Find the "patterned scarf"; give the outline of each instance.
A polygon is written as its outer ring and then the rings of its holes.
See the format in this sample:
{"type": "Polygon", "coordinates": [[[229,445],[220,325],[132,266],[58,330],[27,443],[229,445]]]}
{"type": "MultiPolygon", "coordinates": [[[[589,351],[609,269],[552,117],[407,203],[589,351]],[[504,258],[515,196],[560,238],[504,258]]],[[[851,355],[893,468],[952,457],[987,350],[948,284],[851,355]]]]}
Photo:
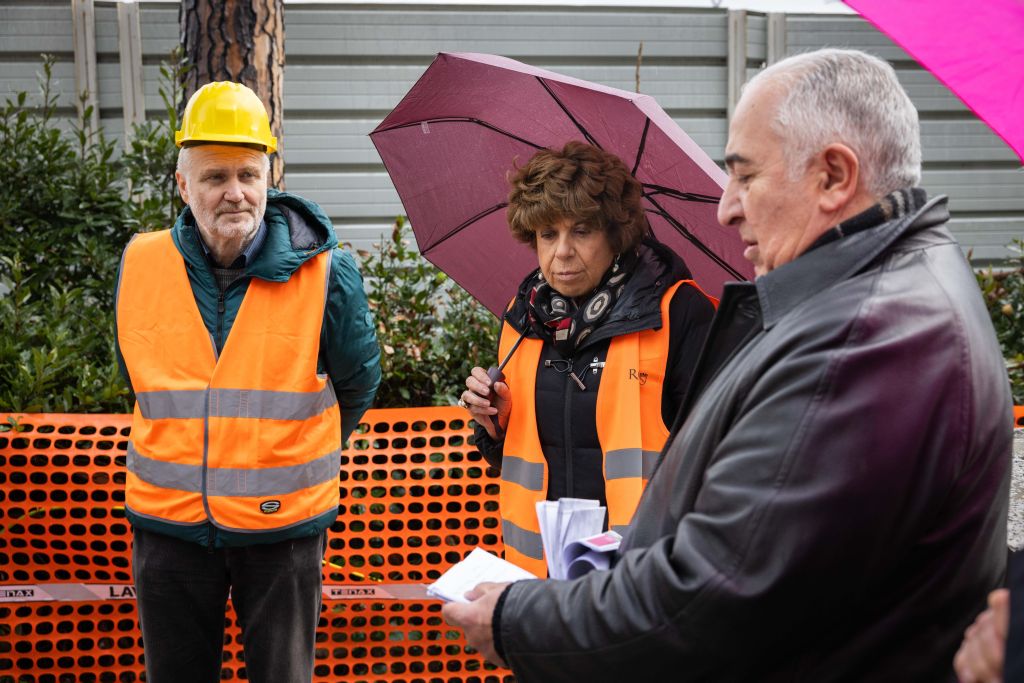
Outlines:
{"type": "Polygon", "coordinates": [[[618,256],[595,289],[579,304],[572,298],[561,295],[547,282],[539,268],[535,273],[529,295],[528,309],[530,326],[541,338],[550,341],[563,358],[571,358],[584,341],[596,330],[614,307],[637,263],[637,254],[635,250],[618,256]]]}

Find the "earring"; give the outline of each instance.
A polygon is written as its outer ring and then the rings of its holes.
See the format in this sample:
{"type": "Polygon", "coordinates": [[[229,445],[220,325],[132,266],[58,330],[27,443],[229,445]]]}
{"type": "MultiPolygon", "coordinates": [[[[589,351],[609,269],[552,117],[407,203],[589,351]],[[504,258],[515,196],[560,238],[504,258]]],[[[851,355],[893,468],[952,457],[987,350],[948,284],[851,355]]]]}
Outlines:
{"type": "Polygon", "coordinates": [[[619,269],[619,264],[621,256],[621,253],[615,255],[612,268],[612,273],[617,273],[619,269]]]}

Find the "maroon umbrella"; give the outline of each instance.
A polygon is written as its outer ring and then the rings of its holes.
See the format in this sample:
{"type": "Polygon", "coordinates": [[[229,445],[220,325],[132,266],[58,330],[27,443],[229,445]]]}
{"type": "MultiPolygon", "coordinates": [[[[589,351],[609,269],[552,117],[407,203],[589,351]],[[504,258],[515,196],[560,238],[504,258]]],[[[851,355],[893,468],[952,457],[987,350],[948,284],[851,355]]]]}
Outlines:
{"type": "Polygon", "coordinates": [[[606,87],[531,67],[507,58],[484,54],[441,53],[397,106],[370,135],[401,198],[423,254],[497,315],[501,315],[522,279],[539,265],[534,251],[511,238],[506,219],[509,174],[541,148],[560,148],[567,140],[583,140],[618,155],[643,185],[645,209],[655,237],[681,254],[700,286],[717,296],[726,281],[752,277],[752,266],[742,258],[743,245],[736,231],[720,226],[715,213],[725,180],[723,172],[650,97],[606,87]]]}

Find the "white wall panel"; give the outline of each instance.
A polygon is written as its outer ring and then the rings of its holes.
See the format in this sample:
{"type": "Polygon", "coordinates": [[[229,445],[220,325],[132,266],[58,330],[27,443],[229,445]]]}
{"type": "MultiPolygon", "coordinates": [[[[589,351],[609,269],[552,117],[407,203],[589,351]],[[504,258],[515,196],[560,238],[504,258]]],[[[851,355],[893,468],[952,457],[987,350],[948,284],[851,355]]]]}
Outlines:
{"type": "Polygon", "coordinates": [[[514,11],[504,8],[480,9],[424,8],[383,8],[370,10],[344,6],[288,4],[287,9],[288,55],[307,58],[330,57],[360,58],[370,55],[394,57],[418,57],[442,51],[491,52],[511,57],[556,56],[571,61],[584,59],[635,58],[639,41],[643,40],[645,57],[725,59],[726,26],[724,13],[683,10],[638,11],[585,8],[558,10],[529,7],[514,11]]]}
{"type": "MultiPolygon", "coordinates": [[[[300,64],[287,67],[284,91],[286,109],[306,111],[327,110],[342,116],[346,110],[378,110],[385,114],[396,105],[432,61],[432,54],[425,64],[412,66],[363,64],[351,65],[314,65],[300,64]]],[[[663,108],[671,110],[692,109],[725,109],[724,66],[650,66],[641,68],[641,91],[656,98],[663,108]]],[[[629,91],[635,91],[635,66],[567,66],[555,67],[535,59],[533,65],[543,68],[555,69],[562,74],[629,91]]]]}
{"type": "MultiPolygon", "coordinates": [[[[34,55],[44,52],[70,54],[72,50],[72,15],[69,3],[62,5],[23,2],[15,4],[0,4],[0,60],[8,53],[18,53],[34,55]]],[[[6,81],[6,66],[3,73],[6,81]]]]}
{"type": "MultiPolygon", "coordinates": [[[[335,221],[342,239],[362,249],[371,246],[403,209],[367,135],[413,84],[439,51],[475,51],[502,54],[539,67],[630,91],[634,90],[637,46],[643,41],[640,91],[653,96],[714,159],[721,161],[726,139],[727,16],[724,10],[567,7],[464,6],[286,4],[286,63],[284,87],[284,150],[287,188],[320,202],[335,221]]],[[[939,82],[869,24],[856,17],[792,15],[786,16],[786,50],[791,54],[826,46],[862,48],[894,62],[900,79],[921,112],[926,189],[950,195],[954,232],[977,259],[1000,258],[1009,239],[1024,234],[1024,174],[1014,153],[939,82]]],[[[55,84],[61,91],[60,106],[70,111],[74,104],[70,6],[61,2],[0,0],[0,97],[22,89],[35,93],[40,52],[56,53],[55,84]]],[[[179,42],[178,7],[174,3],[141,4],[145,107],[151,116],[163,116],[158,90],[159,64],[179,42]]],[[[108,135],[119,140],[122,124],[115,6],[107,0],[96,0],[99,104],[108,135]]],[[[748,74],[754,74],[766,58],[766,17],[750,12],[746,29],[748,74]]]]}

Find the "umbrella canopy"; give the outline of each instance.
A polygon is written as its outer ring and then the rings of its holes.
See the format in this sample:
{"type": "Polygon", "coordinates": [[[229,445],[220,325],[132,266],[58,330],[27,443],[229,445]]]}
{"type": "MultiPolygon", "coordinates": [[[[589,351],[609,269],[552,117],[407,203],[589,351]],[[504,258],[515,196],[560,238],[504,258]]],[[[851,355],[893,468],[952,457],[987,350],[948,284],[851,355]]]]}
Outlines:
{"type": "Polygon", "coordinates": [[[998,134],[1024,161],[1024,0],[899,0],[845,0],[846,4],[853,8],[891,38],[941,81],[998,134]]]}
{"type": "Polygon", "coordinates": [[[535,252],[512,238],[506,220],[509,175],[541,148],[559,148],[570,140],[583,140],[619,156],[644,186],[644,205],[655,237],[682,255],[699,285],[717,296],[725,281],[752,277],[752,266],[741,257],[744,247],[736,231],[718,224],[715,213],[725,180],[724,173],[650,97],[593,84],[492,55],[465,53],[441,53],[397,106],[370,135],[404,204],[422,253],[498,316],[503,312],[521,280],[538,265],[535,252]]]}

